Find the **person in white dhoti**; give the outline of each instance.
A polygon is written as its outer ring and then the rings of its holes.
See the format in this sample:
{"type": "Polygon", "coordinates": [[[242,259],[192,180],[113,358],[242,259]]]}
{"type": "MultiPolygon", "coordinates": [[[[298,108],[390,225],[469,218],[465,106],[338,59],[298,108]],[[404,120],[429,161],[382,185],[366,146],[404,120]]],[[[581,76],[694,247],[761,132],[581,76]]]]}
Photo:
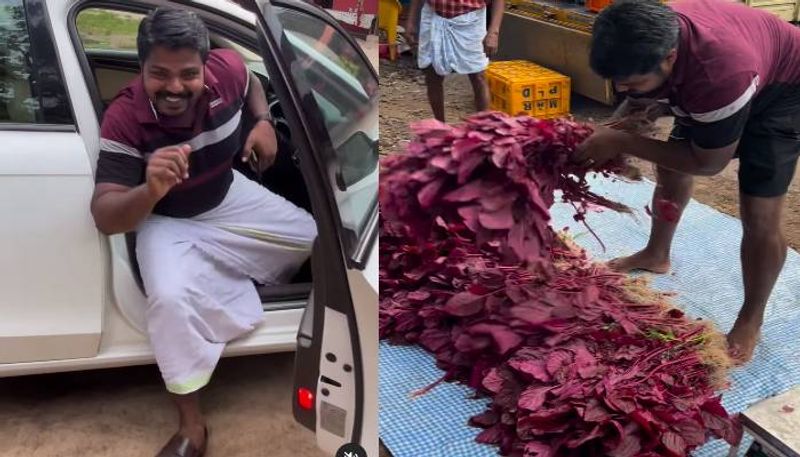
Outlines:
{"type": "Polygon", "coordinates": [[[474,94],[476,111],[489,110],[490,95],[485,73],[489,60],[488,56],[496,53],[504,6],[504,0],[491,0],[491,22],[487,25],[487,11],[486,0],[412,0],[405,27],[405,36],[410,45],[417,46],[417,55],[418,65],[425,73],[428,98],[435,118],[445,122],[444,87],[444,77],[452,73],[469,75],[474,94]]]}
{"type": "Polygon", "coordinates": [[[137,43],[143,73],[118,94],[104,114],[94,196],[90,207],[97,226],[104,234],[137,232],[137,257],[149,306],[146,312],[148,333],[163,379],[177,406],[180,418],[179,429],[157,456],[203,456],[207,440],[207,427],[199,405],[198,391],[208,383],[226,343],[251,331],[262,321],[262,308],[253,280],[266,285],[287,282],[309,257],[317,226],[310,214],[232,169],[233,160],[251,161],[260,173],[276,160],[277,140],[263,88],[234,50],[209,50],[208,30],[197,16],[183,9],[156,9],[141,22],[137,43]],[[251,131],[243,131],[243,118],[248,115],[257,120],[251,131]]]}

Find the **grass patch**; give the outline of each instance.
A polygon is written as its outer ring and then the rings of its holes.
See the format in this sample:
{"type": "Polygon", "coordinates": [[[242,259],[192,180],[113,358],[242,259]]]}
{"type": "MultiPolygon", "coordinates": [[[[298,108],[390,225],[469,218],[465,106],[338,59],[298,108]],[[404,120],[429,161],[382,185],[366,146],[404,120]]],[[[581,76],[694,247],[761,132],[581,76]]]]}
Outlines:
{"type": "Polygon", "coordinates": [[[79,33],[86,48],[94,49],[136,50],[136,40],[138,29],[142,16],[132,14],[95,9],[83,11],[78,17],[77,24],[79,33]]]}

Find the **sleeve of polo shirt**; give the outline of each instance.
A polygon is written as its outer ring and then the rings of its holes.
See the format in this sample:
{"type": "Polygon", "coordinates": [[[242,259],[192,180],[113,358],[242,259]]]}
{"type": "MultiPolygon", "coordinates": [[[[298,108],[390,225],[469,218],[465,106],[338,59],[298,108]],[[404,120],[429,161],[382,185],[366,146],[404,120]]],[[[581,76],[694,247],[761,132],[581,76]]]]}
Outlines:
{"type": "Polygon", "coordinates": [[[691,128],[691,140],[698,146],[704,149],[716,149],[728,146],[740,139],[749,116],[751,105],[758,88],[759,78],[755,72],[737,72],[711,82],[707,81],[692,90],[691,85],[682,98],[686,101],[685,108],[689,115],[691,128]]]}
{"type": "Polygon", "coordinates": [[[238,99],[245,100],[249,89],[250,75],[242,57],[234,50],[228,49],[216,49],[210,52],[206,65],[216,75],[219,82],[218,90],[227,98],[233,100],[238,99]]]}
{"type": "Polygon", "coordinates": [[[95,181],[99,183],[112,183],[134,188],[145,181],[145,163],[142,152],[138,148],[135,140],[138,124],[134,116],[130,114],[130,109],[118,104],[113,104],[106,110],[101,127],[100,150],[95,181]]]}

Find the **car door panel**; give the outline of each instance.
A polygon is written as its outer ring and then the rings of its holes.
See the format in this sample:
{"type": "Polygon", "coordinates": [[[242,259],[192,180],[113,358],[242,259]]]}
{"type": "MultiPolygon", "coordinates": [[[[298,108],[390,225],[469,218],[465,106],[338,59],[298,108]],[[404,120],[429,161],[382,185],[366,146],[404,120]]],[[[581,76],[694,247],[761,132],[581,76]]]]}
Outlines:
{"type": "Polygon", "coordinates": [[[358,322],[353,310],[348,281],[331,268],[331,260],[341,256],[340,252],[330,248],[331,242],[325,243],[322,239],[331,235],[322,233],[316,242],[312,253],[313,289],[298,332],[296,353],[295,380],[296,392],[304,388],[313,392],[314,409],[303,409],[296,400],[293,405],[296,419],[310,429],[316,431],[318,447],[332,454],[344,443],[359,442],[364,413],[363,364],[361,358],[358,322]]]}
{"type": "Polygon", "coordinates": [[[316,432],[318,447],[332,455],[345,443],[360,443],[372,455],[377,455],[377,435],[363,422],[368,415],[365,409],[366,384],[362,344],[377,344],[377,339],[362,341],[362,335],[369,337],[370,331],[361,331],[355,311],[340,233],[341,225],[323,156],[332,154],[324,119],[311,93],[299,92],[296,83],[297,72],[303,71],[302,64],[294,56],[280,22],[269,4],[256,5],[253,1],[252,8],[262,12],[260,24],[263,56],[271,77],[271,82],[279,99],[297,147],[299,163],[308,187],[319,232],[312,256],[312,266],[314,281],[313,292],[298,333],[298,346],[295,358],[295,386],[298,397],[294,404],[295,418],[316,432]],[[313,407],[303,406],[301,396],[313,394],[313,407]]]}
{"type": "Polygon", "coordinates": [[[378,267],[378,249],[365,246],[369,254],[365,258],[363,270],[352,268],[347,270],[348,281],[350,287],[356,315],[359,341],[361,351],[363,376],[365,383],[363,398],[362,431],[364,446],[368,456],[378,456],[377,439],[379,435],[378,424],[378,417],[379,403],[377,382],[378,378],[378,267]]]}
{"type": "MultiPolygon", "coordinates": [[[[297,144],[301,168],[306,179],[319,229],[319,235],[312,256],[314,282],[312,299],[301,324],[295,361],[295,383],[297,399],[294,406],[296,420],[316,432],[319,448],[333,455],[345,443],[358,443],[371,455],[377,455],[377,361],[363,356],[377,354],[377,269],[351,263],[350,241],[355,241],[362,232],[350,237],[341,220],[342,203],[334,191],[337,168],[329,160],[337,154],[330,136],[332,123],[348,121],[337,113],[354,100],[364,102],[375,101],[357,93],[362,86],[354,87],[352,78],[341,70],[328,53],[324,56],[317,44],[304,35],[285,30],[281,10],[297,13],[299,22],[308,13],[308,19],[327,21],[320,12],[304,5],[277,1],[251,6],[261,8],[262,48],[271,79],[297,144]],[[322,85],[328,90],[324,95],[314,91],[322,85]],[[364,280],[374,270],[375,281],[364,280]],[[313,400],[313,404],[303,404],[305,400],[313,400]]],[[[363,235],[371,239],[374,233],[363,235]]],[[[376,195],[377,185],[371,192],[376,195]]]]}
{"type": "Polygon", "coordinates": [[[331,307],[323,307],[323,328],[332,329],[346,329],[346,331],[337,332],[327,331],[322,334],[322,347],[325,355],[320,361],[318,395],[317,407],[319,412],[316,423],[318,442],[324,443],[321,447],[327,450],[334,450],[341,446],[340,439],[351,439],[352,435],[345,432],[353,429],[354,415],[347,412],[356,410],[355,374],[353,370],[355,356],[349,336],[351,332],[347,314],[337,311],[331,307]]]}
{"type": "Polygon", "coordinates": [[[0,363],[22,362],[94,356],[97,352],[101,332],[102,274],[99,237],[87,205],[93,192],[93,181],[84,145],[77,133],[57,132],[6,132],[0,132],[0,138],[5,150],[0,156],[0,214],[6,215],[0,228],[0,289],[3,293],[0,304],[0,341],[0,363]]]}
{"type": "Polygon", "coordinates": [[[70,74],[69,67],[75,63],[74,55],[61,56],[54,45],[58,33],[48,19],[47,4],[42,0],[26,0],[24,4],[24,18],[29,39],[18,34],[16,45],[23,43],[30,48],[23,53],[32,71],[25,80],[30,84],[33,105],[40,113],[35,124],[21,125],[0,124],[0,143],[4,145],[0,158],[0,211],[4,222],[0,226],[0,316],[0,363],[9,363],[91,357],[97,354],[101,336],[104,293],[104,267],[100,236],[94,225],[89,208],[93,186],[92,164],[84,131],[92,132],[92,125],[82,126],[81,100],[71,89],[82,80],[61,76],[70,74]],[[70,120],[56,124],[49,120],[48,110],[64,105],[62,118],[70,120]]]}

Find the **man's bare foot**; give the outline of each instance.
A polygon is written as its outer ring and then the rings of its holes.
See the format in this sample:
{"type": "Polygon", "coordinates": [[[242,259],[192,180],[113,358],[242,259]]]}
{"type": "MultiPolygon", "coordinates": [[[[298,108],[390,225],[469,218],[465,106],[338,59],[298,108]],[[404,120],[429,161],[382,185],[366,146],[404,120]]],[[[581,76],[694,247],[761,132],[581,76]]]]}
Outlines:
{"type": "Polygon", "coordinates": [[[637,270],[643,270],[658,274],[664,274],[669,271],[671,265],[669,259],[659,255],[655,255],[645,249],[628,257],[622,257],[611,260],[607,265],[613,270],[622,273],[628,273],[637,270]]]}
{"type": "Polygon", "coordinates": [[[735,365],[739,366],[747,363],[752,359],[760,334],[760,326],[747,322],[740,323],[738,319],[733,328],[727,336],[729,351],[735,365]]]}

